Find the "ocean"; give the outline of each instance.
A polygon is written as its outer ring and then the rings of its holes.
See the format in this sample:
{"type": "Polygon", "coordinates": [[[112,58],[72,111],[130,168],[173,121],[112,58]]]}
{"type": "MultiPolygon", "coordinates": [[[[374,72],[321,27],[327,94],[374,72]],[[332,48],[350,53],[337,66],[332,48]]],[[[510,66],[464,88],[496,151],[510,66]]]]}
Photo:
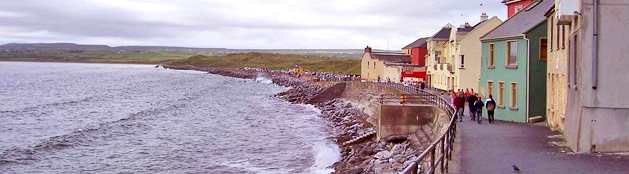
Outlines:
{"type": "Polygon", "coordinates": [[[334,170],[326,168],[339,160],[339,151],[329,134],[325,121],[319,117],[320,111],[310,105],[296,105],[271,96],[289,89],[274,85],[263,77],[253,80],[231,78],[194,71],[170,70],[147,65],[60,63],[0,62],[0,173],[329,173],[334,170]]]}

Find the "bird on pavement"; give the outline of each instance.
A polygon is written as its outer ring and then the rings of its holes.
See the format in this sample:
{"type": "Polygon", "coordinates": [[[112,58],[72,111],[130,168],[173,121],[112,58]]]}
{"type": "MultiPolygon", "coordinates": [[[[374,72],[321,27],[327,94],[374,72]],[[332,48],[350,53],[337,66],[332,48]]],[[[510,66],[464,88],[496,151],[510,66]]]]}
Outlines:
{"type": "Polygon", "coordinates": [[[514,170],[514,173],[520,173],[520,169],[515,165],[512,166],[514,170]]]}

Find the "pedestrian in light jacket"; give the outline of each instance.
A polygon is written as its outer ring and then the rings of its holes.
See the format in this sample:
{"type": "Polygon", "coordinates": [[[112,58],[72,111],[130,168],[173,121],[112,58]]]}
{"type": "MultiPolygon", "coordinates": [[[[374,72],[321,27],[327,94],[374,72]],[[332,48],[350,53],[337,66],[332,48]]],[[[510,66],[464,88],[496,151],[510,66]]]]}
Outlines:
{"type": "Polygon", "coordinates": [[[489,124],[495,123],[494,122],[494,110],[496,106],[496,104],[494,100],[493,99],[492,95],[489,95],[489,98],[486,100],[485,105],[487,109],[488,115],[488,120],[489,124]]]}

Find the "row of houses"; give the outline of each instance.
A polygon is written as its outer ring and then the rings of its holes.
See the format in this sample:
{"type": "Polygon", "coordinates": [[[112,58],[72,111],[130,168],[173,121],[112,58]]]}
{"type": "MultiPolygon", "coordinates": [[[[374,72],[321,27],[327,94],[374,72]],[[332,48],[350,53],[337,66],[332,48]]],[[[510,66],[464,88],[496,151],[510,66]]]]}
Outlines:
{"type": "Polygon", "coordinates": [[[472,25],[466,23],[458,27],[448,24],[431,36],[420,38],[403,48],[401,53],[372,52],[366,49],[363,59],[362,73],[364,80],[376,81],[386,79],[396,79],[392,82],[413,81],[423,81],[429,87],[444,91],[463,89],[474,90],[486,98],[491,95],[499,105],[494,116],[499,120],[528,123],[535,118],[542,118],[551,129],[564,133],[569,147],[578,152],[600,152],[629,151],[629,134],[623,131],[629,127],[629,93],[622,88],[629,85],[629,68],[625,65],[629,60],[629,35],[625,34],[624,28],[629,26],[629,5],[623,0],[552,0],[502,0],[508,9],[508,19],[502,21],[496,17],[489,18],[484,12],[479,23],[472,25]]]}

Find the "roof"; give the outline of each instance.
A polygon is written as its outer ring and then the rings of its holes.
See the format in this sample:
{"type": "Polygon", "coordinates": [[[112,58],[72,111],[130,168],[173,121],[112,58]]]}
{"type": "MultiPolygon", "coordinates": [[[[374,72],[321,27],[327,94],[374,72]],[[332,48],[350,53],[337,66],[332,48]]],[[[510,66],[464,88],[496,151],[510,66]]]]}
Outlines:
{"type": "Polygon", "coordinates": [[[477,30],[477,29],[482,27],[485,24],[489,22],[487,21],[495,20],[499,20],[497,21],[502,22],[498,17],[494,16],[493,17],[487,20],[483,21],[480,22],[475,25],[474,24],[474,29],[466,34],[467,35],[462,36],[462,37],[457,39],[457,42],[460,42],[473,32],[477,30]]]}
{"type": "Polygon", "coordinates": [[[523,0],[504,0],[500,3],[507,4],[521,1],[523,0]]]}
{"type": "Polygon", "coordinates": [[[420,38],[416,40],[408,45],[402,48],[405,49],[412,48],[416,48],[420,47],[423,48],[427,47],[426,40],[429,38],[427,37],[422,37],[424,38],[420,38]]]}
{"type": "Polygon", "coordinates": [[[482,39],[488,39],[508,37],[523,34],[541,23],[547,19],[544,15],[546,11],[554,5],[554,0],[539,0],[532,3],[523,10],[519,12],[504,22],[496,28],[481,38],[482,39]]]}
{"type": "Polygon", "coordinates": [[[430,39],[449,39],[450,35],[450,30],[452,29],[444,27],[432,36],[431,35],[430,39]]]}
{"type": "Polygon", "coordinates": [[[463,28],[457,28],[457,32],[469,32],[473,30],[475,28],[471,26],[466,26],[463,28]]]}
{"type": "Polygon", "coordinates": [[[381,60],[385,62],[392,63],[400,63],[411,62],[411,58],[410,55],[400,53],[380,52],[371,52],[370,54],[372,59],[377,59],[381,60]]]}
{"type": "Polygon", "coordinates": [[[415,64],[401,63],[385,63],[386,66],[394,66],[409,67],[419,67],[419,66],[415,64]]]}

